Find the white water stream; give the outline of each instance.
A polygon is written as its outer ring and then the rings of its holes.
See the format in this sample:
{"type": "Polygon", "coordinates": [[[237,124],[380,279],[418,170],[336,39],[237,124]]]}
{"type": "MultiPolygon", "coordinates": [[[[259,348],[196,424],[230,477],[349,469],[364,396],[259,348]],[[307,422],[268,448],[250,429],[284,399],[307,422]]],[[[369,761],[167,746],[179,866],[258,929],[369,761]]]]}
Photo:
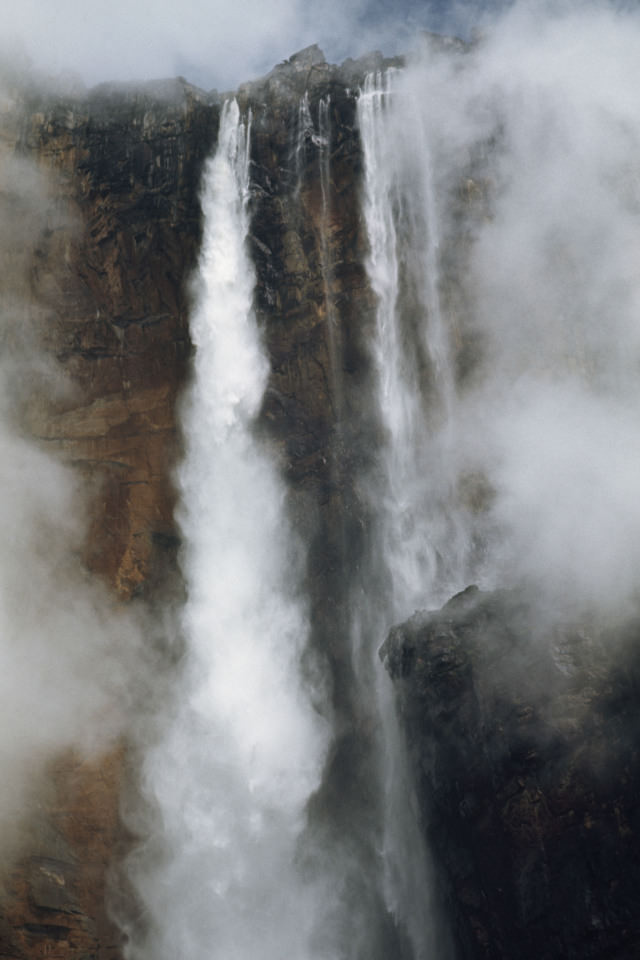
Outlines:
{"type": "Polygon", "coordinates": [[[370,248],[366,266],[370,282],[377,296],[376,333],[372,348],[379,382],[378,404],[387,439],[379,453],[383,468],[381,480],[371,494],[376,501],[383,540],[381,547],[393,595],[387,613],[393,622],[427,602],[435,607],[464,585],[468,541],[463,518],[457,514],[454,501],[455,469],[452,454],[453,437],[454,379],[452,354],[441,308],[439,286],[439,216],[435,200],[429,132],[425,110],[407,101],[410,96],[397,70],[369,75],[357,103],[365,164],[364,212],[370,248]]]}
{"type": "Polygon", "coordinates": [[[325,730],[302,683],[299,663],[308,632],[305,605],[299,596],[297,549],[285,515],[283,485],[273,459],[253,433],[269,370],[252,310],[254,275],[247,253],[250,120],[241,119],[236,101],[224,105],[216,153],[207,167],[203,194],[204,234],[191,332],[196,349],[194,380],[183,415],[188,448],[178,476],[182,502],[179,519],[184,541],[182,565],[189,593],[182,621],[187,659],[181,690],[160,741],[145,759],[145,777],[162,814],[163,836],[156,865],[148,853],[140,860],[146,876],[138,878],[152,922],[142,946],[132,946],[130,957],[197,960],[213,955],[227,959],[307,957],[312,904],[295,866],[296,843],[303,825],[305,804],[318,782],[325,749],[325,730]]]}
{"type": "MultiPolygon", "coordinates": [[[[467,536],[464,517],[455,510],[455,467],[451,457],[454,380],[450,348],[440,303],[438,213],[435,201],[429,137],[423,110],[415,109],[415,124],[405,122],[412,105],[396,103],[406,95],[399,72],[392,70],[367,76],[357,104],[364,161],[363,210],[369,242],[367,273],[377,300],[375,336],[371,348],[375,366],[378,412],[385,434],[367,490],[375,522],[369,546],[386,589],[375,601],[375,622],[389,627],[417,609],[436,606],[465,585],[467,536]]],[[[384,898],[388,909],[408,938],[414,960],[446,956],[435,915],[429,859],[420,830],[410,773],[389,680],[377,671],[375,688],[382,731],[379,764],[384,816],[382,838],[384,898]]],[[[354,610],[354,638],[370,645],[370,656],[376,657],[379,637],[371,644],[365,624],[370,620],[372,599],[366,595],[354,610]]]]}

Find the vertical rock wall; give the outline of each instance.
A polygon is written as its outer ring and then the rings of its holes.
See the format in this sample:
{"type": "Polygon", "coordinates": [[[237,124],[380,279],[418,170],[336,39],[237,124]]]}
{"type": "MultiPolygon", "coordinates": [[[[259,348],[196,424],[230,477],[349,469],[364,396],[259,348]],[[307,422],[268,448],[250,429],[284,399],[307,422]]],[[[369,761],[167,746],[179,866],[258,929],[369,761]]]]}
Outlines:
{"type": "Polygon", "coordinates": [[[392,630],[381,652],[393,680],[412,759],[424,829],[434,852],[457,939],[458,955],[466,960],[506,960],[515,956],[540,960],[634,958],[640,949],[640,925],[636,907],[640,868],[640,820],[638,810],[640,783],[637,621],[598,624],[593,620],[551,622],[523,590],[483,593],[471,586],[438,611],[416,613],[410,620],[392,630]]]}
{"type": "MultiPolygon", "coordinates": [[[[25,434],[81,474],[89,506],[89,527],[84,560],[92,574],[105,582],[121,602],[157,603],[160,590],[176,589],[172,470],[179,447],[176,425],[176,401],[188,370],[188,279],[197,255],[200,227],[198,193],[201,169],[216,136],[218,108],[180,80],[135,89],[108,87],[95,89],[87,99],[63,101],[24,90],[9,92],[0,124],[3,161],[16,174],[1,195],[5,209],[21,206],[15,221],[26,224],[21,232],[3,235],[4,345],[22,374],[16,379],[13,412],[25,434]]],[[[107,917],[105,898],[108,866],[126,841],[118,811],[126,754],[125,744],[91,763],[73,755],[51,756],[37,807],[26,815],[19,857],[4,878],[0,951],[2,957],[119,957],[119,936],[107,917]]]]}

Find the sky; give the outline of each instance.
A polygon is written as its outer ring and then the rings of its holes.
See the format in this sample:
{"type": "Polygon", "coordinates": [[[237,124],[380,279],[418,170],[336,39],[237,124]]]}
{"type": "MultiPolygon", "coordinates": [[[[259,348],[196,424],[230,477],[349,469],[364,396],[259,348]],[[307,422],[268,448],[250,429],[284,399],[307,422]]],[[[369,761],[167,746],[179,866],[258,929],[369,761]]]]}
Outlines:
{"type": "Polygon", "coordinates": [[[0,56],[5,62],[16,58],[51,76],[76,74],[88,85],[107,80],[135,80],[181,75],[203,88],[225,90],[268,72],[274,65],[311,43],[319,43],[330,62],[339,62],[348,56],[356,57],[375,48],[390,53],[406,49],[420,27],[438,32],[465,33],[482,14],[489,0],[398,0],[394,3],[377,0],[180,0],[111,0],[20,0],[0,0],[3,27],[0,56]]]}

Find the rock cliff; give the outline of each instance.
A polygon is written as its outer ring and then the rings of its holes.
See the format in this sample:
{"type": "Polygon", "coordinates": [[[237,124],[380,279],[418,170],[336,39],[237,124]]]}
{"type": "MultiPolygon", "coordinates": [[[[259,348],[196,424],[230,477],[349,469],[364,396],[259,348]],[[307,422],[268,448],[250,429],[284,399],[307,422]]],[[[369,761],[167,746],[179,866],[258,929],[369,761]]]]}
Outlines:
{"type": "Polygon", "coordinates": [[[539,612],[522,591],[486,593],[470,587],[438,611],[419,613],[391,631],[380,653],[393,680],[415,772],[423,825],[435,856],[458,943],[458,956],[466,958],[631,958],[639,955],[640,933],[636,904],[640,865],[640,825],[637,798],[640,787],[637,622],[596,627],[593,622],[555,622],[539,612]]]}
{"type": "MultiPolygon", "coordinates": [[[[218,109],[185,82],[173,81],[134,88],[104,86],[91,91],[87,98],[65,100],[25,87],[8,90],[1,120],[4,228],[2,237],[3,335],[8,355],[19,375],[12,387],[12,414],[28,437],[76,469],[89,501],[89,529],[83,559],[94,575],[104,580],[123,604],[137,597],[149,603],[158,590],[173,583],[176,545],[171,474],[177,448],[175,405],[188,368],[187,283],[199,245],[200,223],[198,188],[202,164],[215,140],[218,109]]],[[[107,919],[105,897],[107,867],[125,836],[118,813],[126,750],[124,745],[92,762],[73,755],[51,756],[40,809],[26,819],[23,855],[5,877],[0,954],[9,958],[119,956],[118,934],[107,919]]]]}

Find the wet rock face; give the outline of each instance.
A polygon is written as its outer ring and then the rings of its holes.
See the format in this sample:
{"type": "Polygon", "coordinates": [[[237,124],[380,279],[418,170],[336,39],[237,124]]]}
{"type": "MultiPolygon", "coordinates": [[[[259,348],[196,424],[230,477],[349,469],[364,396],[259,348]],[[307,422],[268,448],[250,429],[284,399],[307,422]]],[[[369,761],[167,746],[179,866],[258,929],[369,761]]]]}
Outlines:
{"type": "Polygon", "coordinates": [[[0,898],[0,956],[20,960],[46,956],[55,958],[90,957],[113,960],[121,956],[121,936],[110,920],[105,906],[107,877],[110,866],[125,840],[118,814],[118,798],[124,774],[124,752],[117,750],[90,763],[69,755],[57,759],[49,774],[45,802],[40,802],[27,818],[21,857],[3,870],[0,898]]]}
{"type": "Polygon", "coordinates": [[[338,67],[327,64],[317,47],[308,48],[274,69],[267,77],[239,88],[240,107],[251,112],[251,233],[249,244],[256,271],[255,307],[272,368],[261,416],[263,435],[279,459],[288,483],[291,515],[308,551],[306,587],[311,605],[312,641],[328,661],[334,708],[353,721],[351,663],[342,638],[348,636],[351,624],[350,595],[353,586],[343,572],[361,566],[369,509],[358,489],[358,480],[367,471],[379,439],[376,406],[373,400],[370,345],[375,321],[375,303],[366,275],[365,262],[368,240],[360,210],[363,161],[357,121],[357,94],[367,72],[386,63],[379,54],[338,67]]]}
{"type": "Polygon", "coordinates": [[[364,376],[367,308],[372,305],[362,260],[366,242],[359,219],[360,144],[355,127],[355,100],[325,62],[313,61],[307,70],[275,71],[273,76],[251,90],[252,122],[252,211],[251,250],[257,273],[256,304],[271,361],[272,374],[263,412],[271,434],[283,443],[287,470],[294,485],[313,488],[327,481],[332,444],[338,443],[336,427],[345,414],[337,408],[340,392],[353,400],[350,382],[340,389],[344,378],[364,376]],[[325,120],[320,119],[324,103],[325,120]]]}
{"type": "Polygon", "coordinates": [[[637,892],[640,881],[640,727],[638,623],[597,629],[593,624],[545,623],[523,596],[510,592],[483,593],[471,587],[436,613],[418,613],[391,632],[380,653],[393,679],[414,768],[423,823],[437,862],[460,956],[470,960],[522,957],[539,960],[633,958],[640,952],[640,922],[637,910],[637,892]]]}

